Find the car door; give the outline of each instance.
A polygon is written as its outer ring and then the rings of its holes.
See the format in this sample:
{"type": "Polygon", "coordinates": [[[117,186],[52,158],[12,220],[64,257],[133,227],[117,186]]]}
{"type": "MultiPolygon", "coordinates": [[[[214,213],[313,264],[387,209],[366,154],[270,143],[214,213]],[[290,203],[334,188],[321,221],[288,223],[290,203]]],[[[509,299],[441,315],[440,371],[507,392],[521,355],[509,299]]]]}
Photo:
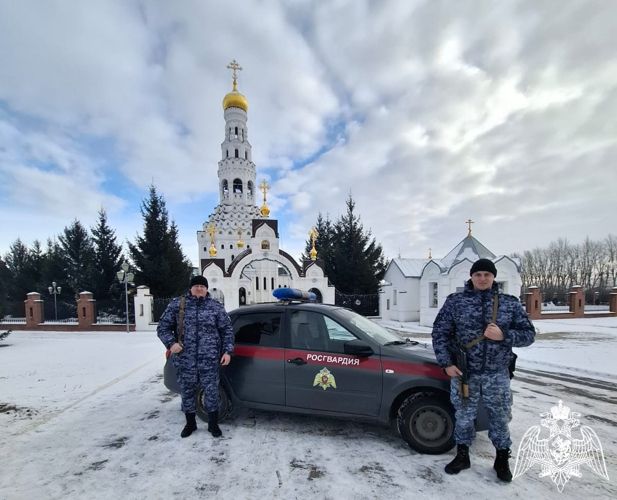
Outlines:
{"type": "Polygon", "coordinates": [[[379,353],[364,357],[344,354],[344,343],[358,338],[341,323],[319,312],[300,310],[288,311],[288,329],[285,369],[285,381],[286,406],[292,407],[339,412],[362,415],[377,415],[380,407],[382,386],[382,373],[379,353]]]}
{"type": "Polygon", "coordinates": [[[235,343],[232,361],[226,370],[226,375],[235,394],[240,400],[268,404],[283,405],[285,398],[284,378],[285,352],[282,346],[281,333],[281,323],[283,314],[280,310],[271,312],[258,312],[238,315],[232,320],[235,336],[235,343]]]}

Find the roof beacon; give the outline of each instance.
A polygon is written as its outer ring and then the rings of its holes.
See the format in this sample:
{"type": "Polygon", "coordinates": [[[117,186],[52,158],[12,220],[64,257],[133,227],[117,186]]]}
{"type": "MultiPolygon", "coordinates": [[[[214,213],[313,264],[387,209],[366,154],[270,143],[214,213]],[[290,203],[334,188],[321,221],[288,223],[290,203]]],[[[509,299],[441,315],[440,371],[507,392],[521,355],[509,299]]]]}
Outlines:
{"type": "Polygon", "coordinates": [[[284,301],[297,301],[316,302],[316,294],[312,292],[309,292],[294,288],[278,288],[273,291],[273,296],[279,300],[284,301]]]}

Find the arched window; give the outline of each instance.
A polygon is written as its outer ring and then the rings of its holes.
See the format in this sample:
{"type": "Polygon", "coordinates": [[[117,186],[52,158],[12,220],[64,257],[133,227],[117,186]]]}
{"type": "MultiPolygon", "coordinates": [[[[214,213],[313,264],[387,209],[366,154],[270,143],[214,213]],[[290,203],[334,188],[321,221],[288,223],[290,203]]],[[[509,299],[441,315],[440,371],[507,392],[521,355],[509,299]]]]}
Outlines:
{"type": "Polygon", "coordinates": [[[233,182],[233,193],[242,193],[243,191],[242,179],[236,178],[233,182]]]}
{"type": "Polygon", "coordinates": [[[237,139],[238,135],[238,128],[236,125],[235,130],[235,136],[237,139]]]}
{"type": "Polygon", "coordinates": [[[228,194],[228,181],[225,179],[224,179],[221,184],[222,191],[224,195],[228,194]]]}
{"type": "Polygon", "coordinates": [[[235,257],[234,255],[231,255],[231,261],[233,261],[235,257]]]}
{"type": "Polygon", "coordinates": [[[274,281],[274,277],[272,277],[271,280],[271,289],[275,290],[274,289],[275,285],[274,281]]]}
{"type": "Polygon", "coordinates": [[[253,185],[252,181],[248,181],[247,186],[247,192],[249,196],[253,196],[253,185]]]}
{"type": "Polygon", "coordinates": [[[248,160],[248,153],[249,152],[245,151],[245,159],[248,160]]]}
{"type": "Polygon", "coordinates": [[[264,275],[263,280],[263,289],[266,290],[267,288],[267,279],[264,275]]]}
{"type": "Polygon", "coordinates": [[[226,158],[229,158],[229,150],[226,150],[226,158]]]}
{"type": "Polygon", "coordinates": [[[225,247],[225,246],[223,243],[221,246],[221,249],[224,249],[225,247]]]}
{"type": "Polygon", "coordinates": [[[230,244],[229,248],[232,249],[233,249],[233,244],[230,244]]]}
{"type": "Polygon", "coordinates": [[[239,158],[239,150],[237,149],[235,149],[235,158],[239,158]]]}
{"type": "Polygon", "coordinates": [[[267,240],[262,240],[261,245],[261,249],[264,250],[269,250],[270,248],[270,242],[267,240]]]}

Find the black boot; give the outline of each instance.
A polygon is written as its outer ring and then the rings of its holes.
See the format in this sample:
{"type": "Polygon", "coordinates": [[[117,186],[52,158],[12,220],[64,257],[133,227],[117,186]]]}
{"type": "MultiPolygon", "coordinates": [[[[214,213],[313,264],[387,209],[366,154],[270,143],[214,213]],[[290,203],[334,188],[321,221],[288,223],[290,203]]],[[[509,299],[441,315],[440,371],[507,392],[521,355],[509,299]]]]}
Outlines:
{"type": "Polygon", "coordinates": [[[181,433],[181,438],[185,438],[191,435],[193,431],[197,430],[195,413],[185,413],[186,419],[186,424],[181,433]]]}
{"type": "Polygon", "coordinates": [[[222,437],[222,432],[218,425],[218,411],[208,412],[208,431],[215,437],[222,437]]]}
{"type": "Polygon", "coordinates": [[[445,466],[445,472],[449,474],[457,474],[461,471],[470,468],[469,448],[468,445],[460,444],[457,447],[457,453],[454,459],[450,463],[445,466]]]}
{"type": "Polygon", "coordinates": [[[506,448],[507,449],[497,449],[496,454],[496,458],[494,464],[494,469],[496,470],[497,476],[501,481],[508,482],[512,482],[512,474],[509,467],[510,449],[506,448]]]}

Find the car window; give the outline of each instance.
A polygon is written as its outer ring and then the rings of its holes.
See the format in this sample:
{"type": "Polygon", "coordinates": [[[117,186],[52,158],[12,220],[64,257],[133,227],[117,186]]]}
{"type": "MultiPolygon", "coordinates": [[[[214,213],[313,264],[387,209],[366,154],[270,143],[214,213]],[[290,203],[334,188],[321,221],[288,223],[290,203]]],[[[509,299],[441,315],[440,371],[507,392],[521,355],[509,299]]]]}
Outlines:
{"type": "Polygon", "coordinates": [[[305,311],[295,311],[291,314],[290,327],[290,342],[292,348],[299,349],[340,353],[344,353],[344,342],[356,339],[354,335],[342,325],[320,313],[305,311]]]}
{"type": "Polygon", "coordinates": [[[281,347],[280,336],[281,312],[274,312],[272,313],[266,313],[248,314],[242,315],[235,319],[233,326],[235,334],[235,342],[239,344],[244,344],[257,345],[271,347],[281,347]]]}

